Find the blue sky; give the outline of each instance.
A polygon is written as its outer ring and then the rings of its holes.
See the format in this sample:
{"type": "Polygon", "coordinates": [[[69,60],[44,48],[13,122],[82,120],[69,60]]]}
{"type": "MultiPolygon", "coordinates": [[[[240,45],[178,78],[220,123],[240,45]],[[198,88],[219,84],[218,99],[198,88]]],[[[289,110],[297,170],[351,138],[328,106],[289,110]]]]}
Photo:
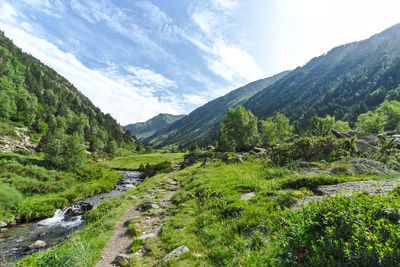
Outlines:
{"type": "Polygon", "coordinates": [[[162,112],[177,114],[188,113],[197,107],[246,83],[303,65],[312,58],[321,54],[338,45],[367,38],[400,21],[398,14],[400,4],[398,0],[301,0],[201,0],[155,0],[151,1],[115,0],[68,0],[0,0],[0,29],[20,47],[63,75],[105,112],[111,114],[123,125],[148,119],[162,112]]]}

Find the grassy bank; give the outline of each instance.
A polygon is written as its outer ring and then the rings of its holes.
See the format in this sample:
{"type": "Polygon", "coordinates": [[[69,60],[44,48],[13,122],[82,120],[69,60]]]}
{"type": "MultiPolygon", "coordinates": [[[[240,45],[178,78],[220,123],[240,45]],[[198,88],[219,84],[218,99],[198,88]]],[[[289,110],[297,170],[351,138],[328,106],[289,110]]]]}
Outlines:
{"type": "MultiPolygon", "coordinates": [[[[204,165],[197,163],[178,172],[168,174],[169,178],[179,181],[180,188],[172,199],[172,205],[168,211],[169,218],[162,226],[158,237],[146,239],[131,248],[132,252],[143,247],[146,253],[144,258],[132,258],[129,266],[154,266],[167,254],[180,245],[185,245],[191,250],[180,259],[171,261],[164,266],[267,266],[320,265],[332,262],[343,265],[356,265],[360,262],[375,265],[381,262],[392,264],[398,263],[400,253],[396,245],[400,239],[399,232],[399,196],[396,190],[385,197],[370,195],[362,193],[352,197],[330,197],[321,203],[307,205],[297,210],[288,209],[296,202],[300,202],[307,196],[312,195],[317,186],[334,184],[351,181],[392,178],[396,174],[386,175],[375,175],[358,173],[349,163],[342,162],[332,163],[312,163],[322,170],[300,169],[299,162],[285,167],[273,167],[266,160],[251,158],[243,163],[227,164],[220,160],[215,160],[204,165]]],[[[116,222],[129,208],[142,202],[163,182],[164,173],[147,179],[136,188],[105,202],[86,215],[87,222],[84,229],[73,234],[72,237],[53,249],[30,256],[20,261],[18,266],[93,266],[101,255],[101,251],[110,237],[116,222]],[[134,194],[137,198],[133,200],[127,198],[134,194]]]]}
{"type": "MultiPolygon", "coordinates": [[[[377,176],[355,173],[349,174],[344,172],[333,174],[299,173],[287,168],[267,167],[265,162],[253,159],[241,164],[232,164],[228,165],[220,161],[214,161],[207,168],[196,164],[169,177],[180,182],[182,189],[177,192],[173,198],[174,207],[171,212],[172,216],[163,226],[159,237],[145,240],[144,245],[147,254],[144,259],[135,259],[131,260],[131,266],[152,266],[156,264],[167,254],[175,248],[181,245],[187,245],[191,252],[176,262],[172,261],[171,266],[266,266],[275,265],[292,266],[298,262],[300,253],[304,253],[301,240],[297,240],[298,246],[294,248],[282,241],[295,240],[289,238],[294,234],[292,228],[296,221],[289,225],[288,221],[294,214],[307,214],[310,208],[289,212],[285,209],[310,194],[317,185],[339,183],[349,181],[376,179],[384,179],[391,176],[377,176]],[[254,191],[254,197],[248,200],[242,200],[243,195],[254,191]],[[292,253],[298,253],[288,262],[282,261],[292,253]],[[298,251],[299,246],[303,251],[298,251]]],[[[356,212],[346,210],[346,204],[339,204],[350,200],[343,197],[333,202],[327,199],[325,206],[332,202],[331,207],[338,206],[345,216],[354,217],[356,212]]],[[[317,243],[319,236],[312,238],[312,230],[309,230],[308,243],[317,243]]],[[[364,204],[363,216],[369,217],[368,204],[364,204]]],[[[318,253],[318,247],[313,252],[311,244],[308,248],[309,253],[318,253]]],[[[396,208],[398,204],[393,202],[385,208],[396,208]]],[[[327,231],[325,226],[321,225],[321,237],[327,231]]],[[[329,242],[338,242],[339,237],[331,237],[329,242]]],[[[304,232],[308,229],[306,224],[299,226],[304,232]]],[[[381,240],[382,234],[376,233],[375,237],[381,240]]],[[[318,215],[318,209],[311,209],[314,213],[318,215]]],[[[344,234],[338,229],[337,235],[344,234]]],[[[391,238],[389,242],[394,242],[396,238],[391,238]]],[[[362,201],[354,198],[355,203],[362,201]]],[[[356,250],[350,252],[356,255],[356,250]]],[[[323,263],[324,261],[310,261],[323,263]]],[[[348,263],[342,259],[341,263],[348,263]]],[[[377,241],[378,248],[381,242],[377,241]]],[[[299,236],[305,240],[305,236],[299,236]]],[[[372,223],[373,219],[368,221],[372,223]]]]}
{"type": "Polygon", "coordinates": [[[139,169],[141,164],[146,165],[147,163],[152,164],[156,164],[161,163],[165,161],[168,161],[175,165],[180,162],[182,162],[184,153],[164,153],[156,152],[158,153],[144,154],[133,154],[128,156],[116,157],[110,160],[106,160],[101,163],[108,167],[116,169],[122,169],[135,170],[139,169]]]}
{"type": "Polygon", "coordinates": [[[87,166],[86,169],[76,173],[63,172],[44,168],[40,156],[24,155],[13,153],[0,153],[0,220],[5,219],[12,220],[17,217],[22,221],[29,221],[36,220],[52,216],[57,208],[63,207],[68,203],[74,202],[88,196],[111,190],[122,177],[120,173],[102,168],[92,165],[87,166]]]}
{"type": "Polygon", "coordinates": [[[117,196],[101,204],[95,209],[88,212],[85,216],[86,223],[84,229],[76,232],[70,238],[59,245],[47,251],[38,253],[23,259],[16,266],[52,266],[56,267],[63,266],[93,266],[100,258],[102,250],[109,239],[116,223],[121,216],[130,208],[135,205],[148,194],[149,191],[163,181],[164,173],[151,178],[147,179],[136,188],[126,192],[125,194],[117,196]],[[127,198],[131,195],[135,195],[138,199],[132,200],[127,198]]]}

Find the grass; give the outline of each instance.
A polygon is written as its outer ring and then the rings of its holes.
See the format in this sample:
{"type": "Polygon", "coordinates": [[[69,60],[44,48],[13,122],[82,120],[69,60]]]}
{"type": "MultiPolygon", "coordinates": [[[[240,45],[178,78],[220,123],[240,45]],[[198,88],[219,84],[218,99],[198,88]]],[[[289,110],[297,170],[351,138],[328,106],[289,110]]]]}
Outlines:
{"type": "Polygon", "coordinates": [[[0,153],[0,220],[5,219],[12,219],[17,216],[22,221],[29,221],[41,219],[52,216],[57,208],[62,208],[69,202],[74,202],[85,197],[111,190],[120,179],[122,174],[116,172],[112,170],[102,169],[93,165],[89,165],[86,170],[79,174],[50,170],[40,165],[42,161],[40,157],[29,155],[22,155],[14,153],[0,153]]]}
{"type": "Polygon", "coordinates": [[[157,153],[145,154],[136,154],[125,156],[120,157],[116,157],[110,160],[106,160],[101,163],[104,165],[116,169],[126,169],[135,170],[139,169],[141,164],[145,165],[147,163],[152,164],[157,164],[166,161],[170,161],[174,165],[183,160],[183,153],[165,153],[155,152],[157,153]]]}
{"type": "MultiPolygon", "coordinates": [[[[293,257],[292,250],[298,253],[298,247],[286,242],[292,235],[306,233],[310,243],[318,242],[311,234],[307,234],[306,227],[299,232],[292,232],[293,224],[308,216],[315,214],[317,221],[319,209],[313,207],[314,203],[302,209],[288,212],[287,207],[307,195],[313,195],[312,190],[322,184],[329,184],[360,180],[378,180],[392,177],[374,176],[348,172],[349,166],[338,164],[324,166],[329,169],[342,170],[328,174],[305,172],[298,173],[287,167],[269,167],[261,160],[251,158],[241,164],[226,164],[219,160],[212,161],[209,166],[203,167],[197,163],[178,172],[168,174],[169,178],[178,181],[181,187],[175,194],[168,212],[169,219],[163,224],[158,237],[138,241],[137,236],[132,237],[131,252],[143,247],[147,255],[142,259],[134,258],[128,266],[154,266],[167,254],[180,245],[185,245],[191,250],[179,259],[170,261],[166,266],[273,266],[278,263],[284,266],[290,266],[280,259],[291,258],[291,264],[298,264],[298,254],[293,257]],[[241,200],[242,194],[256,192],[255,196],[247,201],[241,200]],[[291,214],[298,214],[299,220],[292,222],[292,226],[288,227],[291,214]],[[292,253],[285,256],[286,251],[292,253]]],[[[93,266],[99,258],[102,250],[110,236],[117,220],[131,207],[143,202],[148,194],[163,183],[164,173],[147,179],[136,188],[122,195],[105,202],[86,215],[87,223],[84,229],[73,234],[71,238],[51,250],[33,255],[19,262],[19,266],[68,266],[93,266]],[[128,195],[136,195],[136,200],[129,200],[128,195]]],[[[345,210],[350,204],[357,211],[357,203],[349,204],[353,198],[340,197],[332,207],[345,210]]],[[[377,209],[383,205],[373,206],[381,216],[392,216],[392,208],[398,209],[388,201],[382,209],[377,209]]],[[[144,159],[136,155],[120,159],[119,163],[138,164],[135,160],[144,159]]],[[[382,227],[373,236],[379,239],[384,231],[382,227]]],[[[345,220],[348,216],[336,211],[332,216],[342,216],[345,220]]],[[[365,205],[364,217],[369,215],[369,205],[365,205]]],[[[351,251],[353,259],[357,259],[357,249],[351,251]]],[[[391,244],[385,245],[385,250],[390,250],[391,244]]],[[[368,203],[364,196],[359,201],[368,203]]],[[[350,218],[357,220],[353,215],[349,214],[350,218]]],[[[146,154],[146,161],[151,158],[146,154]]],[[[152,159],[160,155],[158,152],[152,159]]],[[[382,201],[375,198],[374,202],[382,201]]],[[[324,201],[328,206],[330,201],[324,201]]]]}
{"type": "Polygon", "coordinates": [[[66,266],[93,266],[100,258],[102,250],[109,239],[116,223],[121,216],[130,208],[135,205],[148,194],[149,191],[163,181],[164,174],[160,174],[146,180],[137,187],[126,192],[125,194],[117,196],[101,204],[95,209],[85,214],[86,224],[83,230],[75,232],[71,237],[52,249],[34,254],[23,259],[18,262],[17,266],[47,266],[51,267],[66,266]],[[138,199],[132,200],[127,198],[131,195],[135,195],[138,199]]]}
{"type": "Polygon", "coordinates": [[[153,266],[168,253],[180,245],[185,245],[190,248],[190,252],[178,261],[169,263],[173,266],[269,266],[275,264],[274,260],[279,250],[279,237],[277,233],[284,227],[282,219],[288,206],[307,195],[313,194],[310,190],[321,184],[328,184],[359,180],[381,179],[390,178],[343,172],[330,175],[324,175],[313,173],[305,173],[299,174],[289,169],[281,167],[266,167],[263,162],[253,159],[241,164],[225,164],[220,161],[213,161],[209,167],[203,168],[199,163],[169,176],[180,182],[182,187],[173,197],[173,208],[171,212],[173,216],[163,225],[160,237],[146,240],[143,245],[148,253],[143,260],[136,259],[131,262],[131,266],[153,266]],[[256,192],[256,196],[247,201],[241,200],[241,195],[249,192],[256,192]],[[288,181],[294,181],[294,185],[289,186],[288,181]]]}

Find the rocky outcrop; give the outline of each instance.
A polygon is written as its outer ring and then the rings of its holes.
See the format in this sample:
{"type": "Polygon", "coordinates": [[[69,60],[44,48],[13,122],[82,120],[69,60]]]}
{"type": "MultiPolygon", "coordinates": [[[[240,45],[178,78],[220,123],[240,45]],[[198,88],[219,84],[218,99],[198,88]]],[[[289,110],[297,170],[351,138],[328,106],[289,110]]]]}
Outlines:
{"type": "Polygon", "coordinates": [[[14,130],[16,137],[8,136],[0,136],[0,151],[9,152],[10,152],[18,150],[22,150],[26,151],[30,153],[34,153],[36,151],[38,144],[35,143],[31,141],[30,140],[29,136],[28,136],[23,132],[27,132],[27,128],[19,128],[15,127],[14,130]]]}
{"type": "Polygon", "coordinates": [[[362,153],[371,152],[375,152],[377,151],[378,139],[378,135],[362,133],[352,131],[350,132],[345,133],[335,129],[330,129],[335,137],[343,139],[347,139],[351,138],[355,136],[356,138],[355,142],[357,147],[358,151],[362,153]]]}
{"type": "Polygon", "coordinates": [[[180,258],[183,253],[190,251],[188,247],[184,245],[181,245],[173,250],[162,259],[157,265],[158,266],[162,265],[162,264],[167,262],[171,260],[172,259],[176,259],[180,258]]]}

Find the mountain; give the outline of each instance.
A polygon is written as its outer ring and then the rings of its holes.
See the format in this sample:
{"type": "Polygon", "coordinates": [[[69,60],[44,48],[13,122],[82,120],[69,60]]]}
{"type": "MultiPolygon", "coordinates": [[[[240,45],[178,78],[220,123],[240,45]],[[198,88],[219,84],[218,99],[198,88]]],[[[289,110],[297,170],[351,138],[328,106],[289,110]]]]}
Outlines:
{"type": "Polygon", "coordinates": [[[160,130],[146,139],[144,141],[157,147],[161,147],[173,144],[177,144],[188,145],[194,141],[198,142],[201,146],[207,144],[213,141],[217,134],[220,122],[226,114],[229,109],[245,103],[249,98],[261,90],[277,81],[288,74],[290,71],[285,71],[276,75],[250,83],[231,92],[223,96],[211,101],[195,110],[183,118],[160,130]]]}
{"type": "Polygon", "coordinates": [[[123,127],[125,130],[129,130],[131,134],[136,136],[138,139],[142,139],[148,137],[152,135],[157,131],[184,117],[185,115],[181,115],[163,114],[161,113],[156,116],[150,119],[145,122],[141,122],[127,125],[123,127]]]}
{"type": "Polygon", "coordinates": [[[95,150],[105,148],[112,140],[121,145],[132,142],[132,137],[128,135],[110,114],[105,114],[98,108],[76,88],[62,76],[30,55],[21,51],[11,40],[5,37],[3,32],[0,32],[0,120],[2,128],[1,135],[13,134],[12,128],[16,126],[27,128],[27,132],[36,143],[43,136],[59,133],[69,135],[78,134],[81,140],[95,150]]]}
{"type": "Polygon", "coordinates": [[[294,70],[286,76],[253,96],[245,103],[245,107],[251,111],[260,118],[264,118],[280,112],[292,119],[299,120],[303,127],[307,125],[313,115],[323,116],[328,115],[333,115],[338,119],[344,120],[354,123],[359,114],[375,108],[385,99],[391,99],[400,100],[400,23],[388,29],[365,40],[344,45],[335,48],[323,55],[313,59],[305,65],[294,70]]]}

